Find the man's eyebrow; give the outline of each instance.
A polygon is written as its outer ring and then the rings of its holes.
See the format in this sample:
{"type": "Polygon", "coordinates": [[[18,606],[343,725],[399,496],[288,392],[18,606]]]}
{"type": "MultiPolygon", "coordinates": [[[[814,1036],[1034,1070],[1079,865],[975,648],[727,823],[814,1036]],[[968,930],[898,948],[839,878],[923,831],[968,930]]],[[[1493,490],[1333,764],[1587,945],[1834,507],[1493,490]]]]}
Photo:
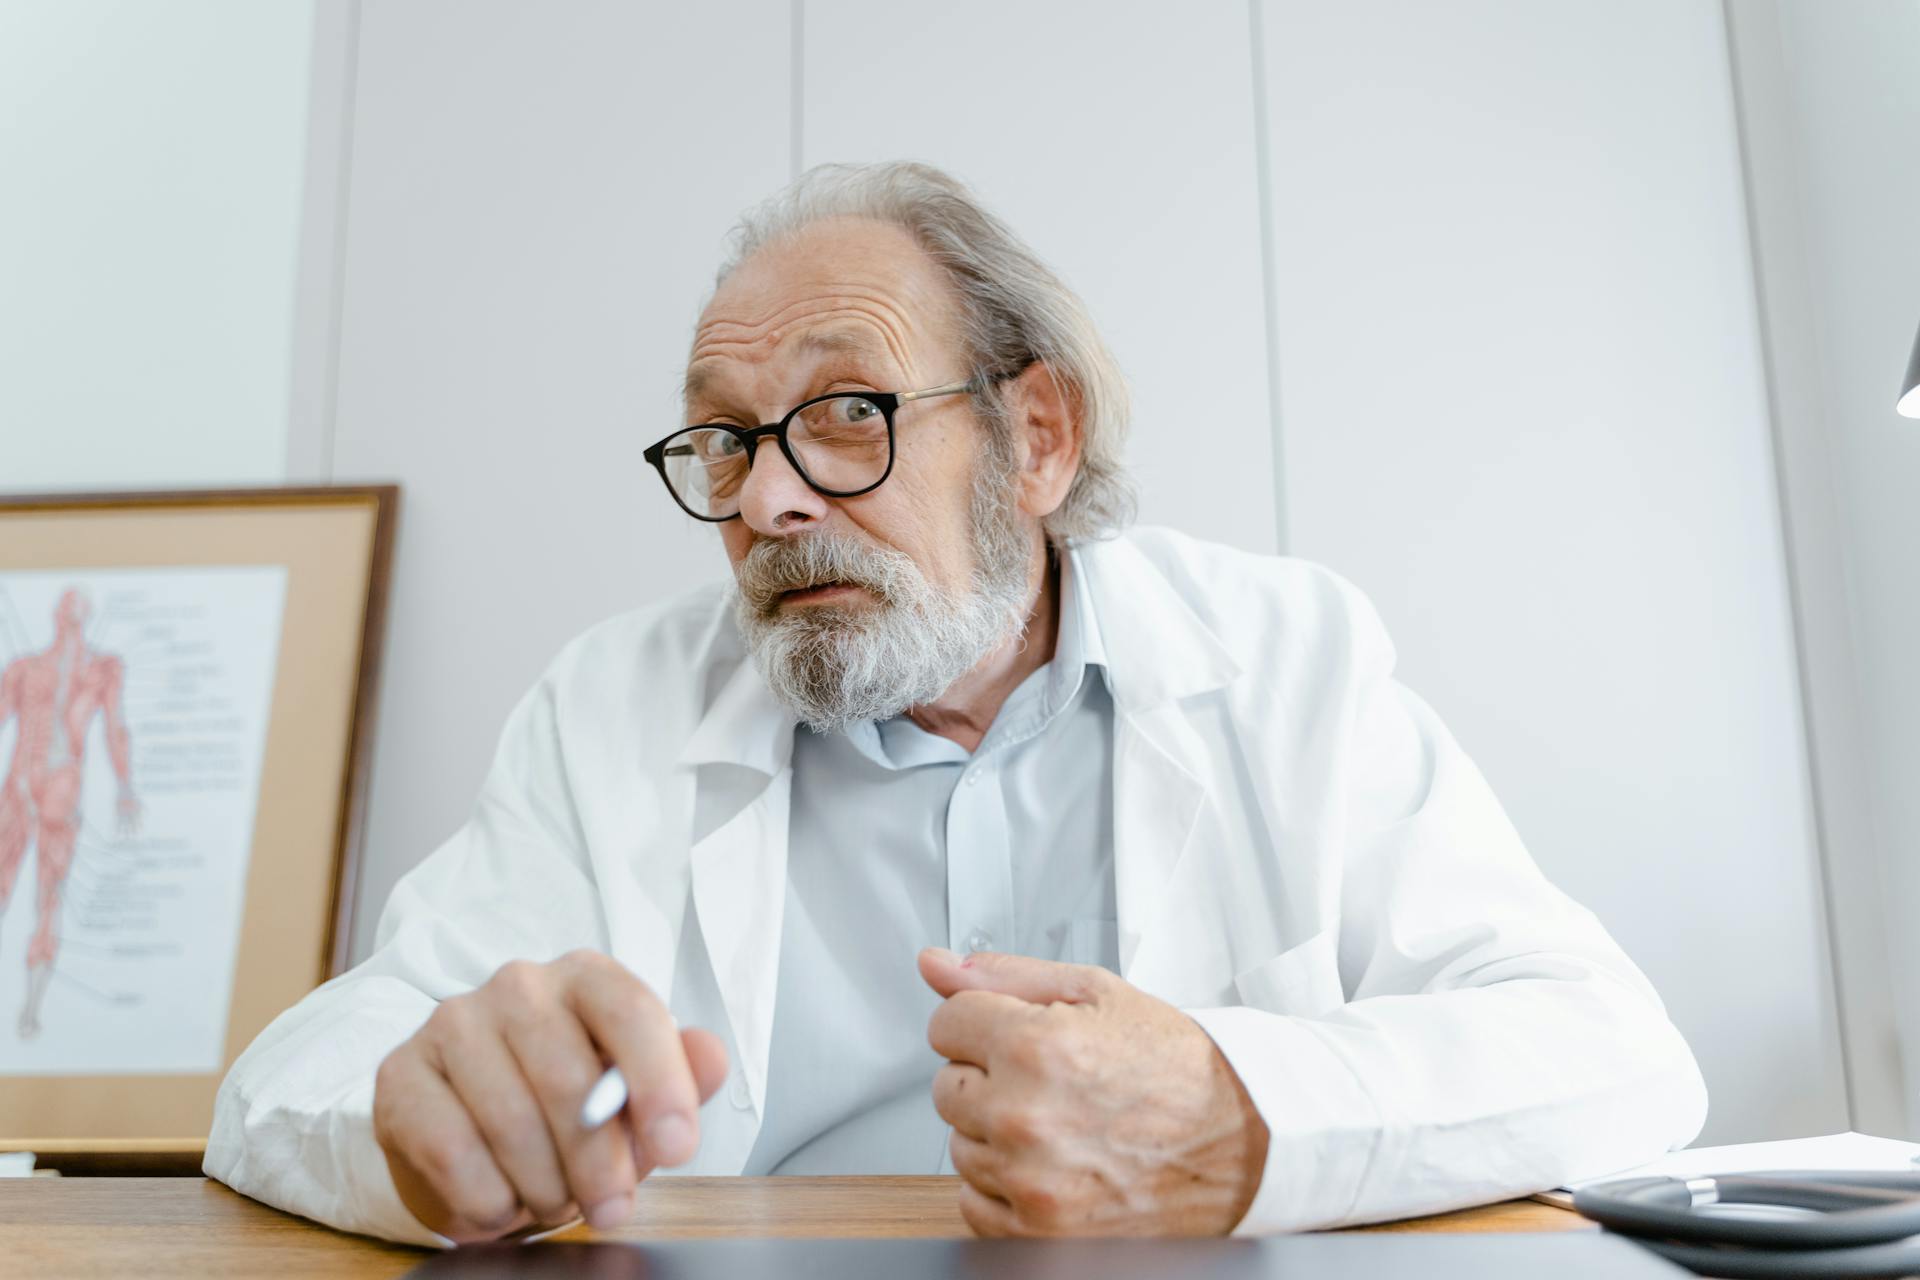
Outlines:
{"type": "Polygon", "coordinates": [[[814,353],[852,355],[871,357],[876,354],[876,348],[868,336],[859,329],[838,328],[812,331],[800,335],[797,341],[802,350],[814,353]]]}
{"type": "Polygon", "coordinates": [[[688,366],[683,380],[683,400],[689,404],[705,393],[713,379],[713,369],[696,362],[688,366]]]}

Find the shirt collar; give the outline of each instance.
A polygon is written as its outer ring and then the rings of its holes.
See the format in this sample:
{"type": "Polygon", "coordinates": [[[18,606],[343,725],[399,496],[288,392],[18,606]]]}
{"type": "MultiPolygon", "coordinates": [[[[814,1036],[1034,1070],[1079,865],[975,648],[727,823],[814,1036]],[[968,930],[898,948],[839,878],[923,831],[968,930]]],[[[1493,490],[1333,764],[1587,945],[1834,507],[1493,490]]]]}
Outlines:
{"type": "Polygon", "coordinates": [[[1060,614],[1053,657],[1048,665],[1047,686],[1047,712],[1052,715],[1062,709],[1077,691],[1089,667],[1105,667],[1107,659],[1098,618],[1090,596],[1086,575],[1080,564],[1080,551],[1070,544],[1061,553],[1059,559],[1060,614]]]}

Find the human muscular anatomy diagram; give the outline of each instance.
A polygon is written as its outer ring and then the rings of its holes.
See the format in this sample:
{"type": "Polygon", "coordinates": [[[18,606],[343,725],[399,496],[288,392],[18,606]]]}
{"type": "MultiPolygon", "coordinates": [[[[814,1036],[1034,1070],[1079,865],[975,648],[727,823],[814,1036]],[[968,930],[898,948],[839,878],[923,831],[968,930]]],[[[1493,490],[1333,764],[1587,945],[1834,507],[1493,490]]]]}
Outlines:
{"type": "Polygon", "coordinates": [[[234,997],[288,580],[281,565],[57,565],[0,571],[0,1128],[10,1113],[9,1077],[210,1073],[222,1068],[232,1036],[234,997]]]}
{"type": "Polygon", "coordinates": [[[86,595],[70,588],[61,595],[55,610],[55,638],[47,649],[15,659],[0,672],[0,729],[11,719],[17,721],[17,739],[0,788],[0,925],[5,922],[9,904],[30,848],[36,855],[34,932],[27,952],[27,995],[17,1023],[21,1039],[39,1035],[41,1007],[59,946],[58,924],[63,887],[73,861],[80,824],[80,793],[87,733],[95,716],[103,717],[107,749],[119,787],[117,818],[123,836],[136,830],[141,810],[131,784],[131,739],[122,705],[123,665],[119,658],[90,649],[84,631],[90,611],[86,595]]]}

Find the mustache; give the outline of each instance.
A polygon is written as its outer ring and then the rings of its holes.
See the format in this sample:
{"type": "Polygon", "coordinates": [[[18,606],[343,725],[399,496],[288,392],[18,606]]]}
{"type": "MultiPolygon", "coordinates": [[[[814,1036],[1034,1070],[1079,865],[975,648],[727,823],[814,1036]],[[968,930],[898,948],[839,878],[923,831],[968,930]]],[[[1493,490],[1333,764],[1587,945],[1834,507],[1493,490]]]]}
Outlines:
{"type": "Polygon", "coordinates": [[[753,611],[770,616],[785,593],[831,583],[844,583],[864,587],[889,604],[902,599],[904,585],[919,577],[911,559],[903,552],[871,546],[842,535],[815,533],[792,538],[768,539],[757,543],[735,567],[736,582],[742,599],[753,611]]]}

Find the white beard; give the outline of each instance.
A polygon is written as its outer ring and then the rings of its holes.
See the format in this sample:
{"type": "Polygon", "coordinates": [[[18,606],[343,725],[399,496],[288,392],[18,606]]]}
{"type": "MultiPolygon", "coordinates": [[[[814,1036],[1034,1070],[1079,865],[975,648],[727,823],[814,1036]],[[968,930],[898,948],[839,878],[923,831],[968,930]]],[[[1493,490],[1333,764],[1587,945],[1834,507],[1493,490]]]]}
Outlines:
{"type": "Polygon", "coordinates": [[[813,534],[759,542],[736,567],[735,613],[756,665],[776,696],[816,732],[829,732],[863,720],[884,720],[935,700],[1027,623],[1030,542],[1012,499],[1012,468],[990,443],[977,471],[970,508],[976,564],[970,589],[954,594],[935,589],[908,554],[837,535],[813,534]],[[783,592],[828,582],[846,582],[866,588],[878,602],[850,608],[821,604],[779,611],[778,598],[783,592]]]}

